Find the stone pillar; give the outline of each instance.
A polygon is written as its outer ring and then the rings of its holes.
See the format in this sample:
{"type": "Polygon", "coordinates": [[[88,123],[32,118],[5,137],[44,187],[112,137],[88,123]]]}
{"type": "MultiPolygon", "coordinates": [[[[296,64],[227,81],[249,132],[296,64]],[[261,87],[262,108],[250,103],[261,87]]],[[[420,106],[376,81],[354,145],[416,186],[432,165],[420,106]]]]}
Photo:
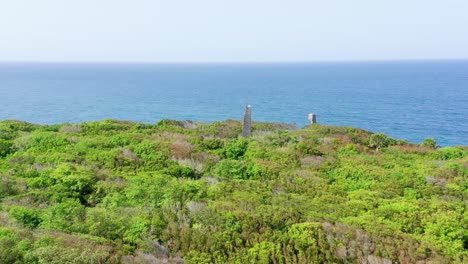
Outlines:
{"type": "Polygon", "coordinates": [[[308,118],[311,124],[315,124],[316,122],[316,115],[314,113],[310,113],[308,116],[308,118]]]}
{"type": "Polygon", "coordinates": [[[252,128],[251,109],[251,106],[247,104],[244,117],[242,134],[240,134],[244,137],[249,137],[251,136],[252,128]]]}

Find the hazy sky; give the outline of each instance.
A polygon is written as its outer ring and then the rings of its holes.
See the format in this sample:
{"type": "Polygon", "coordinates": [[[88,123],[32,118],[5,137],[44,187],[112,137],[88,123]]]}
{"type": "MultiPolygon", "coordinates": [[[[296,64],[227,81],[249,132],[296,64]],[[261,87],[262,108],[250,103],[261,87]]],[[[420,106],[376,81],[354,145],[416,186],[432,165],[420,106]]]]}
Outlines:
{"type": "Polygon", "coordinates": [[[40,61],[197,62],[244,62],[351,60],[422,59],[468,59],[468,0],[258,0],[10,0],[0,0],[0,61],[40,61]]]}

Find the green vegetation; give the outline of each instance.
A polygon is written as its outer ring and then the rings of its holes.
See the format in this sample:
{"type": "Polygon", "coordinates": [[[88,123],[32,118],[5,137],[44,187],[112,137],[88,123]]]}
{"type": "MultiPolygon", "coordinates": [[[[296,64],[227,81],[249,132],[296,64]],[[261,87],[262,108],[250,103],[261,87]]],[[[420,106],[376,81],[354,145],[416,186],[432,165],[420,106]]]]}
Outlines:
{"type": "Polygon", "coordinates": [[[386,260],[403,263],[426,261],[430,263],[465,263],[468,259],[468,147],[439,148],[432,138],[418,145],[352,128],[315,125],[302,129],[286,130],[289,126],[282,124],[254,123],[252,138],[239,138],[242,123],[231,120],[209,124],[164,120],[154,125],[112,120],[45,126],[16,121],[0,121],[0,263],[153,263],[158,261],[174,263],[307,263],[382,263],[386,260]]]}

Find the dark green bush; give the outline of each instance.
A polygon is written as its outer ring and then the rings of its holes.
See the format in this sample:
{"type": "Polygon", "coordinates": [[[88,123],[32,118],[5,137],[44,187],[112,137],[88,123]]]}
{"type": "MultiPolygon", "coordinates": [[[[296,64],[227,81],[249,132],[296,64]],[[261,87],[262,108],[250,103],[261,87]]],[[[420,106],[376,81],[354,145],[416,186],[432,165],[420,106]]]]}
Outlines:
{"type": "Polygon", "coordinates": [[[10,214],[17,220],[25,226],[27,227],[34,228],[38,226],[42,221],[39,211],[25,207],[17,206],[15,206],[10,209],[10,214]]]}
{"type": "Polygon", "coordinates": [[[0,233],[0,262],[3,263],[9,264],[10,263],[14,264],[15,263],[22,263],[23,257],[23,252],[20,251],[17,246],[18,246],[18,242],[16,238],[12,237],[8,237],[2,236],[0,233]]]}
{"type": "Polygon", "coordinates": [[[11,142],[3,139],[0,139],[0,158],[5,157],[9,154],[13,152],[13,148],[12,150],[13,144],[11,142]]]}
{"type": "Polygon", "coordinates": [[[214,175],[217,176],[230,178],[237,179],[243,179],[247,178],[246,171],[246,166],[244,162],[243,161],[233,160],[229,160],[225,159],[227,160],[221,160],[212,170],[214,175]]]}
{"type": "Polygon", "coordinates": [[[438,159],[447,160],[458,158],[461,158],[466,156],[466,152],[461,149],[452,147],[446,147],[438,150],[435,154],[438,159]]]}
{"type": "Polygon", "coordinates": [[[435,139],[433,138],[428,138],[423,141],[422,146],[427,147],[434,149],[437,149],[439,147],[435,139]]]}
{"type": "Polygon", "coordinates": [[[349,144],[344,147],[343,147],[338,150],[338,154],[342,156],[353,156],[359,154],[359,150],[357,146],[353,144],[349,144]]]}
{"type": "Polygon", "coordinates": [[[235,140],[228,141],[228,142],[225,147],[225,155],[227,158],[234,159],[238,159],[242,157],[245,153],[247,150],[249,143],[250,142],[246,139],[241,137],[235,140]]]}
{"type": "Polygon", "coordinates": [[[387,147],[387,146],[391,145],[392,141],[391,143],[392,140],[382,133],[377,133],[379,134],[372,134],[369,138],[369,147],[374,148],[378,150],[381,148],[387,147]]]}
{"type": "Polygon", "coordinates": [[[321,156],[324,154],[318,149],[319,143],[317,138],[316,138],[308,140],[299,142],[296,146],[295,148],[303,155],[308,155],[321,156]]]}

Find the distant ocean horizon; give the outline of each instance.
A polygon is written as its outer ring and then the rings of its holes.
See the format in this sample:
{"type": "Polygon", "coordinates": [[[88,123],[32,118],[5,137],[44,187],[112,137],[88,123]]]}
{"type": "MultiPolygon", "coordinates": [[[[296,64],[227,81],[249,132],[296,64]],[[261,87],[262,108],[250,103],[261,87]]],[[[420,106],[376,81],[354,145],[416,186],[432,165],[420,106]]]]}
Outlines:
{"type": "Polygon", "coordinates": [[[307,115],[315,112],[318,122],[329,125],[358,127],[375,132],[381,132],[398,139],[404,139],[414,143],[420,143],[426,138],[434,138],[441,146],[468,145],[468,60],[442,60],[438,61],[378,61],[360,62],[240,63],[165,63],[161,64],[145,63],[0,63],[0,120],[13,119],[42,124],[73,123],[111,118],[149,123],[154,123],[162,119],[190,120],[204,122],[222,121],[228,119],[241,119],[246,104],[252,105],[252,114],[254,121],[294,123],[301,127],[308,124],[307,115]]]}

